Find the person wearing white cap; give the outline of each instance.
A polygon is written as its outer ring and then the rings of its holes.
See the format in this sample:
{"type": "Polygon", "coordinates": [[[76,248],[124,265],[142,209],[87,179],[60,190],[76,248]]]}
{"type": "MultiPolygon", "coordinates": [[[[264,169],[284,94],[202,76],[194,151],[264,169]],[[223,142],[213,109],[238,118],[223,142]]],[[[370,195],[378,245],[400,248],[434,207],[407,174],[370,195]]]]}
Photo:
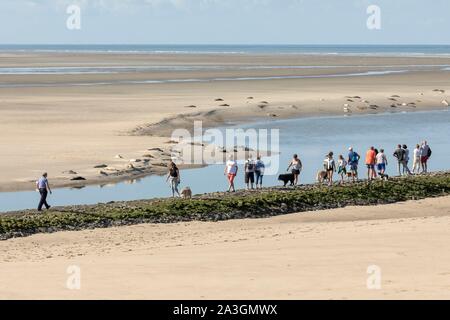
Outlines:
{"type": "Polygon", "coordinates": [[[352,149],[354,148],[350,146],[349,151],[348,158],[348,162],[352,176],[353,182],[358,179],[358,164],[360,159],[360,155],[352,149]]]}

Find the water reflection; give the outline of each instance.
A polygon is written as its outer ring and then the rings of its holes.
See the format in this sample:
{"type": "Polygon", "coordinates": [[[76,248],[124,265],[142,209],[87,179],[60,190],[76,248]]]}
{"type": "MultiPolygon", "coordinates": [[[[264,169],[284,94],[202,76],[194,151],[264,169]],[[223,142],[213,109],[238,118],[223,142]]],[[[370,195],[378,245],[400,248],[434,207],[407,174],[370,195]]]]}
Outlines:
{"type": "MultiPolygon", "coordinates": [[[[390,161],[387,172],[390,176],[396,175],[396,164],[392,156],[395,146],[399,143],[409,145],[411,152],[418,141],[427,140],[431,146],[433,153],[430,163],[430,170],[449,170],[450,148],[448,140],[450,133],[450,112],[444,111],[381,114],[362,116],[357,115],[334,117],[282,120],[238,127],[242,128],[269,129],[276,128],[280,130],[280,172],[284,171],[294,153],[299,154],[303,162],[304,169],[301,176],[301,183],[310,183],[315,182],[317,170],[321,168],[324,157],[331,149],[337,157],[341,154],[346,155],[349,146],[353,146],[359,154],[364,155],[367,149],[373,145],[379,148],[384,148],[390,161]]],[[[114,201],[167,197],[172,194],[164,176],[153,175],[142,178],[134,178],[125,182],[104,184],[97,186],[57,189],[49,197],[49,202],[53,205],[85,204],[102,203],[114,201]]],[[[223,172],[223,165],[211,165],[211,166],[181,171],[181,188],[188,186],[192,189],[194,194],[224,190],[228,187],[223,172]]],[[[39,197],[37,192],[22,192],[0,193],[0,211],[16,210],[35,207],[39,197]]],[[[264,176],[264,185],[279,185],[277,174],[264,176]]],[[[241,161],[240,168],[235,187],[244,188],[244,180],[241,161]]],[[[361,163],[362,176],[365,172],[365,168],[361,163]]],[[[265,157],[266,164],[272,157],[265,157]]]]}

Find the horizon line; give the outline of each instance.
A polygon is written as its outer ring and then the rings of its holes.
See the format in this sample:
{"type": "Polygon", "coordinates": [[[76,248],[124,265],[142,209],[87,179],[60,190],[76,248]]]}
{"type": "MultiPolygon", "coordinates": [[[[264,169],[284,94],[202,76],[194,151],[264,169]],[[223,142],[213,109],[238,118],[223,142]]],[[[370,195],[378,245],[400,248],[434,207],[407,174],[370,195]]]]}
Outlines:
{"type": "Polygon", "coordinates": [[[191,45],[196,46],[242,46],[450,46],[450,44],[442,44],[436,43],[432,44],[414,43],[397,44],[383,43],[372,44],[358,43],[348,43],[344,44],[340,43],[322,43],[318,44],[296,43],[103,43],[98,43],[0,43],[0,46],[10,46],[31,45],[35,46],[60,45],[74,46],[83,45],[102,45],[109,46],[107,45],[122,46],[139,46],[152,45],[156,46],[160,45],[175,46],[191,45]]]}

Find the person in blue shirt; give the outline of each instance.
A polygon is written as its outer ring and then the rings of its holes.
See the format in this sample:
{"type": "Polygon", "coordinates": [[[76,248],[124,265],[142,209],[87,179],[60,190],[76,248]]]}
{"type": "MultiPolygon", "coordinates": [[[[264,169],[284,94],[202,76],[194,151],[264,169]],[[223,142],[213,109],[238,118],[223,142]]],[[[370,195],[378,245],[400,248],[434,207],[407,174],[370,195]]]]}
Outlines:
{"type": "Polygon", "coordinates": [[[257,160],[255,164],[255,170],[256,184],[256,188],[262,188],[262,184],[264,173],[265,166],[263,161],[261,160],[261,156],[257,155],[257,160]]]}
{"type": "Polygon", "coordinates": [[[38,206],[38,211],[42,211],[42,207],[45,205],[46,209],[50,209],[52,207],[47,203],[47,199],[48,193],[52,194],[51,188],[50,188],[48,180],[48,176],[45,172],[40,179],[36,182],[36,187],[40,194],[40,200],[38,206]]]}
{"type": "Polygon", "coordinates": [[[349,161],[347,161],[350,167],[350,171],[352,176],[353,183],[354,182],[358,179],[358,164],[360,159],[360,155],[352,149],[354,148],[352,147],[349,148],[348,160],[349,161]]]}

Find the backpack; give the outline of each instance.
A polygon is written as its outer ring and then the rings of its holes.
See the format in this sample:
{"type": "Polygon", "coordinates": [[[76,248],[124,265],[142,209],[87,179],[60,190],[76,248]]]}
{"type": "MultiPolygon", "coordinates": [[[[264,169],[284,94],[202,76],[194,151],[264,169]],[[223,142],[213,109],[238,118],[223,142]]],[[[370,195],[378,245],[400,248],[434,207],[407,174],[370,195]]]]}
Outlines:
{"type": "Polygon", "coordinates": [[[263,162],[260,160],[258,160],[255,165],[255,171],[262,172],[265,167],[263,162]]]}
{"type": "Polygon", "coordinates": [[[330,159],[325,159],[324,162],[324,166],[325,170],[332,170],[333,168],[334,160],[330,159]]]}
{"type": "Polygon", "coordinates": [[[431,148],[428,148],[427,156],[428,158],[431,157],[432,153],[432,152],[431,148]]]}
{"type": "Polygon", "coordinates": [[[174,178],[178,177],[177,169],[175,168],[171,168],[170,171],[170,176],[174,178]]]}
{"type": "Polygon", "coordinates": [[[254,163],[251,161],[250,160],[247,164],[247,170],[251,172],[252,171],[254,171],[254,163]]]}
{"type": "Polygon", "coordinates": [[[351,160],[352,163],[357,163],[359,159],[358,160],[359,155],[355,152],[353,152],[350,160],[351,160]]]}

